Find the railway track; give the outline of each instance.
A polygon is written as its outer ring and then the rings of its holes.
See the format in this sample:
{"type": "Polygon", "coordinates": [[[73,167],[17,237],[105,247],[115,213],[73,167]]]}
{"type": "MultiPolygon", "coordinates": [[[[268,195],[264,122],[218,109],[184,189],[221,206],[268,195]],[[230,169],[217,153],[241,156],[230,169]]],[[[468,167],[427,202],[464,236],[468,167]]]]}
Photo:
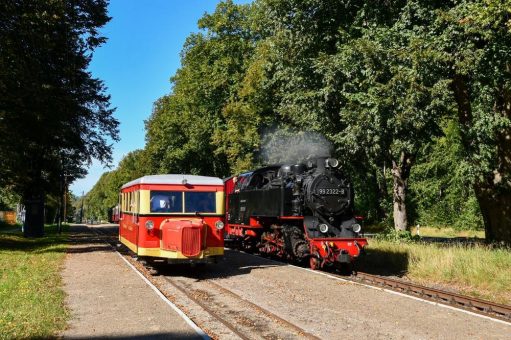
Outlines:
{"type": "MultiPolygon", "coordinates": [[[[168,294],[162,290],[161,280],[157,282],[151,274],[159,273],[158,277],[171,286],[207,313],[210,319],[214,319],[228,329],[232,334],[241,339],[269,339],[298,338],[318,340],[319,338],[300,327],[286,320],[266,309],[244,298],[233,291],[217,283],[212,279],[201,276],[200,271],[196,277],[173,276],[166,272],[165,266],[159,267],[157,263],[150,265],[142,261],[138,261],[130,256],[128,252],[117,248],[118,241],[114,234],[98,228],[94,228],[99,240],[107,242],[137,267],[143,266],[145,270],[141,272],[147,279],[157,286],[164,295],[169,298],[168,294]]],[[[203,325],[203,321],[192,318],[202,328],[207,331],[212,338],[220,338],[224,336],[218,336],[213,332],[209,332],[209,326],[203,325]]]]}
{"type": "Polygon", "coordinates": [[[185,295],[191,300],[198,305],[214,318],[221,323],[237,336],[242,339],[252,339],[256,338],[267,339],[296,338],[298,337],[308,339],[320,339],[298,326],[284,319],[262,307],[245,299],[231,290],[220,285],[211,280],[207,280],[196,282],[192,285],[188,282],[165,276],[164,280],[185,295]]]}
{"type": "Polygon", "coordinates": [[[392,290],[401,293],[417,297],[426,300],[470,311],[479,314],[509,322],[511,322],[511,306],[496,303],[434,288],[432,288],[396,279],[379,276],[361,272],[359,272],[350,277],[340,277],[348,280],[370,285],[376,287],[392,290]]]}
{"type": "MultiPolygon", "coordinates": [[[[329,272],[325,272],[326,275],[330,275],[343,280],[350,281],[396,292],[440,304],[464,310],[491,318],[500,320],[511,323],[511,305],[500,304],[435,288],[428,287],[397,279],[361,272],[357,272],[351,276],[345,276],[329,272]]],[[[281,263],[287,263],[276,259],[271,260],[281,263]]],[[[249,254],[255,256],[261,255],[249,254]]]]}

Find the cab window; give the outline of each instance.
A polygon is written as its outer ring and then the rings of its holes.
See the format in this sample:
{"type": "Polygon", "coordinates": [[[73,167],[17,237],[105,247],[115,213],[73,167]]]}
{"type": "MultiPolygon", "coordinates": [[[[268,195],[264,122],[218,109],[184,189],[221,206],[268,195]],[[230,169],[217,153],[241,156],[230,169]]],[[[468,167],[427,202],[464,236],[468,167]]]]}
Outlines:
{"type": "Polygon", "coordinates": [[[216,212],[216,192],[185,192],[185,212],[189,213],[193,212],[197,212],[212,213],[216,212]]]}
{"type": "Polygon", "coordinates": [[[150,212],[165,212],[169,213],[182,212],[182,192],[174,191],[151,191],[150,198],[150,212]]]}

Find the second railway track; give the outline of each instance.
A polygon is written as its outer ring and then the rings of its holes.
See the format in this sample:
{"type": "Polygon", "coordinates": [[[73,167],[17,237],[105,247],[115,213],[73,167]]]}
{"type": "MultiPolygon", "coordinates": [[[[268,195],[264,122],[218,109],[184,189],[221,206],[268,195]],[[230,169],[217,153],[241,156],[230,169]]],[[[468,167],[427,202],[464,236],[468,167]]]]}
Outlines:
{"type": "Polygon", "coordinates": [[[377,287],[388,289],[434,302],[462,309],[501,320],[506,321],[511,323],[511,306],[496,303],[435,288],[428,287],[401,280],[390,278],[360,272],[355,275],[346,279],[361,283],[368,284],[377,287]]]}
{"type": "MultiPolygon", "coordinates": [[[[436,288],[419,285],[414,283],[401,280],[362,272],[358,272],[351,276],[344,276],[329,272],[323,272],[326,274],[346,281],[350,281],[393,291],[432,302],[451,307],[470,312],[487,317],[506,322],[511,324],[511,306],[480,299],[436,288]]],[[[277,259],[272,259],[272,261],[282,262],[277,259]]],[[[249,254],[255,256],[260,255],[249,254]]]]}

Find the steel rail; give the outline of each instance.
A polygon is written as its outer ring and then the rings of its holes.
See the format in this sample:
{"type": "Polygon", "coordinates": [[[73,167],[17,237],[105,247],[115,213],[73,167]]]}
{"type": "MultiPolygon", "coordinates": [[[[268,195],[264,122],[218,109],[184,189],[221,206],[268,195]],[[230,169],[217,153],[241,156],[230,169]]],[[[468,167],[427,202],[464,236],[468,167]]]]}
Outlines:
{"type": "Polygon", "coordinates": [[[278,321],[278,323],[284,324],[299,334],[311,339],[319,340],[320,338],[310,333],[296,325],[284,319],[262,307],[258,305],[251,302],[230,290],[212,281],[208,281],[207,283],[213,286],[219,290],[234,297],[235,298],[240,300],[244,303],[250,306],[265,315],[269,318],[278,321]]]}
{"type": "MultiPolygon", "coordinates": [[[[319,340],[319,338],[296,325],[261,307],[245,299],[239,295],[212,281],[208,280],[207,283],[222,292],[230,295],[255,309],[269,318],[275,320],[278,324],[283,324],[300,335],[312,340],[319,340]]],[[[236,325],[230,322],[220,314],[215,311],[184,288],[167,276],[163,276],[164,280],[170,284],[199,306],[218,321],[240,338],[246,340],[251,339],[239,331],[236,327],[236,325]]],[[[99,234],[109,239],[109,244],[117,243],[117,239],[114,239],[115,234],[102,230],[94,230],[99,234]]],[[[152,269],[142,262],[137,262],[149,271],[152,269]]],[[[141,274],[150,280],[147,275],[141,274]]]]}
{"type": "MultiPolygon", "coordinates": [[[[357,272],[350,276],[339,275],[331,272],[323,272],[326,274],[344,280],[368,285],[379,288],[386,289],[421,299],[466,311],[509,323],[511,322],[511,305],[505,305],[439,289],[423,286],[413,283],[406,282],[402,280],[389,278],[362,272],[357,272]]],[[[289,264],[289,262],[276,259],[272,259],[272,261],[289,264]]],[[[251,254],[249,255],[265,258],[259,255],[251,254]]],[[[299,268],[304,268],[304,267],[291,264],[299,268]]],[[[244,253],[243,251],[237,250],[244,253]]]]}
{"type": "MultiPolygon", "coordinates": [[[[225,293],[230,295],[246,304],[275,321],[279,324],[283,324],[300,335],[310,339],[318,340],[321,339],[317,337],[296,325],[257,305],[247,300],[230,290],[211,281],[207,281],[208,284],[225,293]]],[[[239,331],[234,323],[230,322],[200,300],[196,298],[188,291],[172,280],[168,277],[164,277],[165,280],[185,295],[191,300],[202,308],[238,336],[243,339],[250,339],[239,331]]]]}
{"type": "MultiPolygon", "coordinates": [[[[175,288],[182,293],[189,299],[198,305],[210,315],[226,327],[238,337],[244,340],[248,340],[250,339],[243,334],[238,331],[235,327],[224,318],[220,315],[208,307],[201,301],[197,299],[186,290],[174,282],[168,277],[164,277],[165,281],[172,285],[175,288]]],[[[107,232],[104,230],[96,230],[97,233],[102,235],[109,239],[108,241],[110,244],[118,242],[114,238],[114,234],[107,232]]],[[[138,261],[137,262],[150,272],[153,268],[148,268],[148,266],[142,262],[138,261]]],[[[143,275],[149,280],[152,281],[150,277],[144,273],[139,271],[143,275]]],[[[126,253],[120,255],[128,256],[126,253]]],[[[163,295],[168,298],[164,293],[163,295]]]]}
{"type": "Polygon", "coordinates": [[[209,314],[226,327],[236,335],[242,339],[248,340],[249,338],[236,329],[235,325],[234,325],[228,321],[218,313],[213,310],[201,301],[193,296],[190,292],[180,286],[167,277],[164,277],[165,281],[166,281],[182,293],[188,298],[198,305],[203,309],[209,314]]]}
{"type": "Polygon", "coordinates": [[[511,321],[511,306],[492,302],[447,291],[435,288],[428,287],[396,279],[379,276],[361,272],[349,277],[338,276],[345,279],[378,287],[389,289],[405,294],[418,297],[427,300],[471,311],[479,314],[488,316],[502,320],[507,322],[511,321]]]}
{"type": "MultiPolygon", "coordinates": [[[[497,303],[455,293],[435,288],[428,287],[397,279],[361,272],[357,272],[350,277],[328,272],[328,274],[349,281],[365,284],[375,287],[392,290],[403,294],[416,297],[433,302],[465,310],[488,317],[508,322],[511,322],[511,306],[497,303]]],[[[272,260],[283,263],[288,263],[274,259],[272,260]]]]}

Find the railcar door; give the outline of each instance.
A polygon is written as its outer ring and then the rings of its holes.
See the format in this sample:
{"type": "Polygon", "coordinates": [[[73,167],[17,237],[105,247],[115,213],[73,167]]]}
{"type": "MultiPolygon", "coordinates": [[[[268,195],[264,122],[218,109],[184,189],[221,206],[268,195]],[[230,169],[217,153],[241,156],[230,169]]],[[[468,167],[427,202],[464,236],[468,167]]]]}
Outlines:
{"type": "Polygon", "coordinates": [[[132,192],[131,201],[132,221],[133,231],[135,232],[136,238],[136,252],[138,255],[138,249],[140,246],[140,238],[139,231],[140,233],[139,218],[139,196],[140,190],[136,190],[132,192]]]}

